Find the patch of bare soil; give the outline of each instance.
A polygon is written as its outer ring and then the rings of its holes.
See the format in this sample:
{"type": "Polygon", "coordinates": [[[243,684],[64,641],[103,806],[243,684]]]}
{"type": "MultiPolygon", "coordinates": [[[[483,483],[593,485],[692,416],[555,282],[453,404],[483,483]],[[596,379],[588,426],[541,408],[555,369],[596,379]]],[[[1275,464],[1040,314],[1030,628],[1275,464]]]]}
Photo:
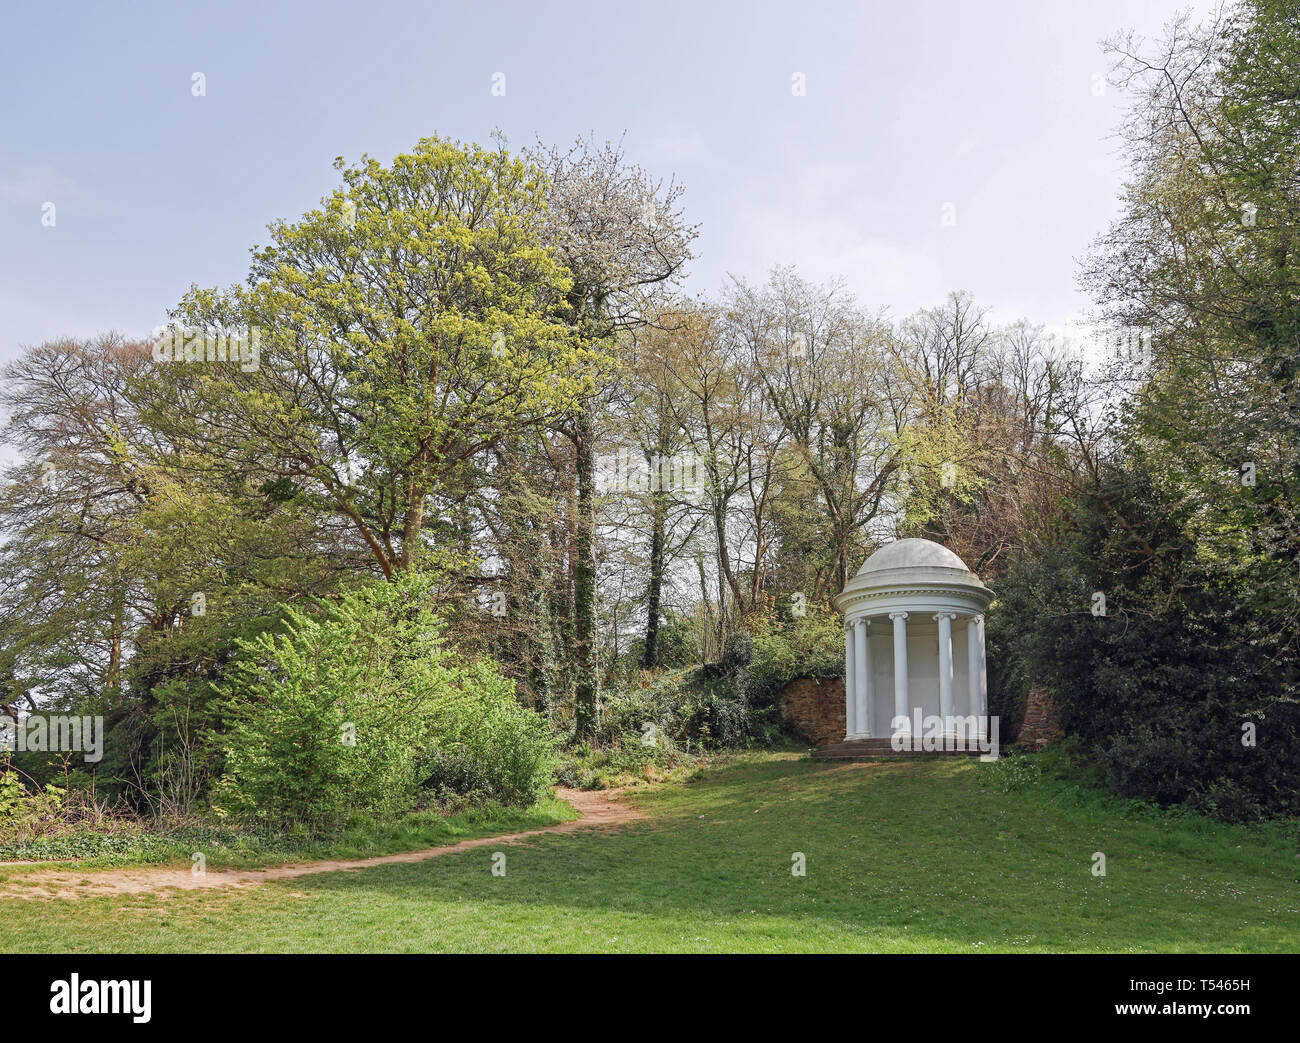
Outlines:
{"type": "Polygon", "coordinates": [[[230,869],[194,873],[188,868],[148,868],[109,870],[50,870],[19,874],[0,882],[0,899],[74,899],[98,895],[146,894],[170,889],[187,890],[254,887],[267,882],[327,872],[359,870],[392,863],[412,863],[488,845],[510,844],[537,836],[616,826],[641,818],[641,814],[621,801],[619,791],[582,791],[560,788],[557,796],[573,805],[581,814],[580,819],[516,833],[467,840],[441,847],[354,860],[328,860],[292,864],[256,870],[230,869]]]}

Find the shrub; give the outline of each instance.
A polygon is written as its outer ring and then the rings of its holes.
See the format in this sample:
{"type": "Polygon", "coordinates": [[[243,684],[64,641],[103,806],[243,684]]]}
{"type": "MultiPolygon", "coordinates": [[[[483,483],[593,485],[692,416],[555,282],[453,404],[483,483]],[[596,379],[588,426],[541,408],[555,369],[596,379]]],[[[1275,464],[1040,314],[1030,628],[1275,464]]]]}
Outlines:
{"type": "Polygon", "coordinates": [[[440,645],[441,622],[425,604],[430,580],[407,573],[393,583],[375,583],[344,593],[339,602],[312,614],[289,608],[283,631],[243,641],[226,686],[225,773],[215,792],[217,808],[243,818],[315,829],[335,826],[355,811],[387,817],[410,811],[428,789],[467,787],[508,804],[531,805],[548,785],[554,758],[554,739],[544,719],[516,703],[511,683],[486,662],[464,663],[440,645]]]}
{"type": "Polygon", "coordinates": [[[1007,686],[990,696],[994,712],[1012,705],[1027,679],[1037,679],[1053,689],[1064,728],[1105,771],[1109,787],[1122,796],[1164,806],[1178,804],[1236,821],[1300,812],[1300,706],[1293,638],[1277,631],[1276,603],[1256,596],[1247,582],[1228,582],[1221,573],[1228,567],[1188,537],[1192,521],[1179,515],[1178,505],[1167,502],[1168,482],[1132,459],[1107,465],[1107,511],[1083,497],[1075,504],[1072,525],[1044,549],[1040,559],[1020,561],[997,586],[999,602],[989,621],[1007,686]],[[1121,517],[1161,553],[1153,558],[1111,516],[1121,517]],[[1094,615],[1090,609],[1095,591],[1105,593],[1106,612],[1094,615]]]}
{"type": "Polygon", "coordinates": [[[30,792],[13,770],[0,771],[0,839],[14,839],[28,836],[39,829],[43,823],[55,820],[63,806],[65,790],[49,782],[37,792],[30,792]]]}
{"type": "Polygon", "coordinates": [[[752,662],[754,655],[754,641],[748,631],[740,630],[729,633],[726,638],[724,645],[721,666],[726,673],[735,673],[752,662]]]}
{"type": "Polygon", "coordinates": [[[807,615],[790,620],[764,619],[755,624],[752,656],[738,678],[738,683],[746,701],[758,712],[772,706],[779,691],[792,680],[802,677],[830,678],[844,676],[844,636],[839,614],[828,608],[809,606],[807,615]]]}
{"type": "MultiPolygon", "coordinates": [[[[657,668],[672,669],[689,666],[699,661],[699,639],[696,620],[668,609],[664,614],[664,622],[659,628],[657,641],[658,655],[657,668]]],[[[625,672],[630,672],[643,668],[645,655],[645,640],[643,636],[633,639],[620,657],[620,669],[625,672]]]]}
{"type": "Polygon", "coordinates": [[[671,756],[665,751],[681,748],[699,748],[720,743],[744,741],[745,728],[735,707],[734,687],[727,678],[712,677],[701,667],[666,673],[639,687],[618,689],[605,694],[597,740],[606,747],[629,746],[650,758],[671,756]]]}
{"type": "Polygon", "coordinates": [[[542,796],[549,785],[556,760],[556,738],[543,717],[516,702],[513,683],[487,662],[479,661],[442,674],[439,694],[427,711],[426,748],[432,752],[420,762],[422,784],[431,785],[440,765],[458,764],[475,791],[507,805],[529,806],[542,796]]]}

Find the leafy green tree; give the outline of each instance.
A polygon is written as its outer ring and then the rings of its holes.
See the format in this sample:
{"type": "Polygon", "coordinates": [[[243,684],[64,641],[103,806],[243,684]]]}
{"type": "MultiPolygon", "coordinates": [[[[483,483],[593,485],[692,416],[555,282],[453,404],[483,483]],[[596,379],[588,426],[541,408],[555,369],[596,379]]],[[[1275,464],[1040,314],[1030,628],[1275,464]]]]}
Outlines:
{"type": "Polygon", "coordinates": [[[193,289],[175,314],[179,322],[211,333],[261,334],[258,362],[192,367],[202,375],[178,409],[151,419],[268,481],[288,480],[299,494],[344,519],[365,543],[386,578],[411,566],[420,554],[430,500],[462,482],[476,457],[514,432],[546,421],[588,392],[595,349],[576,341],[562,313],[574,281],[547,241],[547,183],[540,171],[506,152],[429,137],[387,166],[366,157],[355,167],[336,161],[344,184],[298,222],[271,225],[272,245],[255,249],[247,285],[224,292],[193,289]]]}
{"type": "Polygon", "coordinates": [[[1199,28],[1181,16],[1154,47],[1124,36],[1113,43],[1120,80],[1138,93],[1124,136],[1133,169],[1120,218],[1098,244],[1085,278],[1096,291],[1123,349],[1111,366],[1115,436],[1108,453],[1095,459],[1070,532],[1051,542],[1045,561],[1014,570],[1000,589],[1025,631],[1010,649],[1055,686],[1065,723],[1104,762],[1114,787],[1127,794],[1164,803],[1184,802],[1230,819],[1295,813],[1300,807],[1300,552],[1296,496],[1300,483],[1300,288],[1295,246],[1300,240],[1300,106],[1300,21],[1292,4],[1247,0],[1199,28]]]}
{"type": "MultiPolygon", "coordinates": [[[[1250,0],[1199,29],[1183,16],[1158,46],[1144,50],[1129,36],[1113,41],[1120,78],[1139,94],[1124,134],[1133,169],[1121,217],[1099,242],[1087,273],[1124,348],[1111,373],[1119,389],[1130,393],[1125,414],[1129,447],[1138,453],[1178,505],[1203,567],[1225,588],[1237,589],[1257,607],[1278,653],[1294,659],[1300,649],[1300,512],[1296,509],[1300,461],[1300,277],[1296,245],[1300,228],[1300,114],[1294,101],[1300,94],[1300,21],[1292,4],[1250,0]]],[[[1166,579],[1177,592],[1185,585],[1172,573],[1166,579]]]]}
{"type": "Polygon", "coordinates": [[[101,793],[126,794],[141,805],[154,801],[160,766],[173,764],[188,781],[168,797],[169,807],[188,812],[214,767],[212,750],[203,749],[198,737],[212,722],[210,688],[241,629],[275,612],[280,601],[322,592],[349,566],[345,555],[332,556],[329,535],[303,505],[248,487],[241,477],[217,470],[202,452],[180,452],[146,422],[143,415],[167,381],[153,370],[147,347],[112,335],[88,341],[59,341],[36,347],[6,367],[4,400],[11,410],[7,438],[22,454],[0,503],[4,534],[0,670],[9,680],[9,704],[104,715],[108,729],[105,759],[94,768],[101,793]],[[324,553],[302,555],[304,545],[324,553]],[[183,765],[172,755],[184,747],[183,765]]]}

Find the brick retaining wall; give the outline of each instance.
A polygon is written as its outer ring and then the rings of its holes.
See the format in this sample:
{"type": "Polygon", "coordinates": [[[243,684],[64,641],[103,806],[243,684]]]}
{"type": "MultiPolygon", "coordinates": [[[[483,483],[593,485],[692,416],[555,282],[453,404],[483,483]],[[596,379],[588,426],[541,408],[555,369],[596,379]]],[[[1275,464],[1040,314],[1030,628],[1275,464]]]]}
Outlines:
{"type": "Polygon", "coordinates": [[[1039,684],[1028,688],[1023,722],[1016,737],[1018,742],[1039,749],[1062,738],[1064,734],[1059,721],[1059,710],[1047,689],[1039,684]]]}
{"type": "Polygon", "coordinates": [[[788,683],[778,696],[777,703],[783,719],[794,731],[818,747],[840,742],[844,739],[846,726],[844,680],[840,678],[801,678],[788,683]]]}

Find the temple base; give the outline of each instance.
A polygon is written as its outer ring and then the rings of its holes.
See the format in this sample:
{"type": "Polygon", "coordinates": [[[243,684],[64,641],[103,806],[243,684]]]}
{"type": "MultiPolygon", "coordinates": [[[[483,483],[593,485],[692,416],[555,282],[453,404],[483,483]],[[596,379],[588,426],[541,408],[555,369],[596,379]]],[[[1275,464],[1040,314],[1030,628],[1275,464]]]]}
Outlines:
{"type": "Polygon", "coordinates": [[[851,738],[818,749],[811,754],[813,759],[830,760],[903,759],[907,758],[941,756],[980,756],[988,752],[979,748],[955,750],[943,749],[928,751],[923,749],[898,751],[894,749],[890,738],[867,738],[851,738]]]}

